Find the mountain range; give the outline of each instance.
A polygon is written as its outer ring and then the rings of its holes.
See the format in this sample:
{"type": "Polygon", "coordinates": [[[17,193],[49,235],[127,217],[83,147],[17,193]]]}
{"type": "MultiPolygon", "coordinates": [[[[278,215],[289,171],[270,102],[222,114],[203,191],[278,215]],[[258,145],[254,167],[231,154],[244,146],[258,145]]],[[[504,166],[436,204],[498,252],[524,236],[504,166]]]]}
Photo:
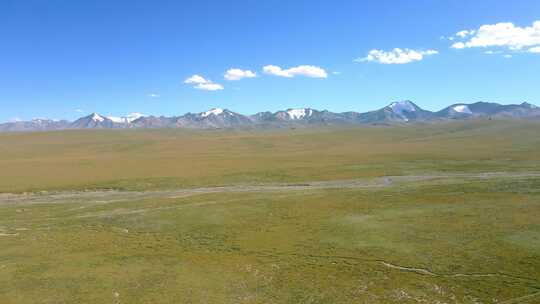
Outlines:
{"type": "Polygon", "coordinates": [[[408,124],[418,122],[435,122],[452,120],[473,119],[540,119],[540,108],[528,103],[504,105],[496,103],[478,102],[469,104],[461,103],[454,104],[436,112],[425,110],[408,100],[394,102],[383,108],[365,113],[351,112],[336,113],[325,110],[321,111],[309,108],[291,109],[275,112],[262,112],[251,115],[244,115],[225,109],[215,108],[205,112],[197,113],[190,113],[180,116],[167,117],[148,116],[138,113],[134,113],[124,117],[103,116],[95,113],[80,118],[74,121],[42,119],[36,119],[29,121],[19,121],[0,124],[0,132],[21,131],[42,131],[72,129],[110,129],[133,128],[179,128],[202,129],[255,127],[288,127],[318,125],[373,124],[408,124]]]}

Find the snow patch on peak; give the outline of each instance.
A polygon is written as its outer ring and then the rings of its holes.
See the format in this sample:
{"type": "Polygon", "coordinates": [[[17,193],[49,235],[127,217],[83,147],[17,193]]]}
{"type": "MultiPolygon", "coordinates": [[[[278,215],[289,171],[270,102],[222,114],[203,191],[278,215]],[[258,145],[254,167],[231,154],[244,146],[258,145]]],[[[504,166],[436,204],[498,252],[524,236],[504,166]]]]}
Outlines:
{"type": "Polygon", "coordinates": [[[472,112],[467,105],[457,105],[453,107],[452,106],[452,110],[458,113],[469,114],[473,114],[472,112]]]}
{"type": "Polygon", "coordinates": [[[116,123],[122,123],[124,122],[124,118],[120,117],[111,116],[107,116],[108,119],[116,123]]]}
{"type": "Polygon", "coordinates": [[[107,116],[107,120],[108,119],[116,123],[130,123],[139,118],[147,116],[141,113],[131,113],[123,117],[107,116]]]}
{"type": "Polygon", "coordinates": [[[221,114],[225,111],[223,109],[219,108],[214,108],[210,110],[202,113],[201,114],[202,117],[207,117],[211,115],[215,115],[216,116],[221,114]]]}
{"type": "Polygon", "coordinates": [[[144,117],[147,115],[140,113],[131,113],[126,116],[126,117],[129,122],[131,122],[138,119],[142,117],[144,117]]]}
{"type": "Polygon", "coordinates": [[[408,101],[401,101],[397,102],[394,102],[389,105],[393,112],[399,115],[403,115],[403,112],[415,112],[416,110],[416,108],[412,102],[408,101]]]}
{"type": "Polygon", "coordinates": [[[94,113],[91,115],[91,119],[94,121],[98,122],[102,122],[106,119],[105,118],[96,113],[94,113]]]}
{"type": "Polygon", "coordinates": [[[301,108],[303,109],[290,109],[286,112],[288,116],[292,119],[302,119],[302,118],[311,116],[313,112],[311,109],[301,108]]]}
{"type": "Polygon", "coordinates": [[[391,111],[402,118],[403,120],[408,121],[408,119],[405,114],[405,112],[415,112],[416,108],[412,102],[408,101],[397,101],[399,102],[395,102],[391,103],[388,107],[392,110],[391,111]]]}

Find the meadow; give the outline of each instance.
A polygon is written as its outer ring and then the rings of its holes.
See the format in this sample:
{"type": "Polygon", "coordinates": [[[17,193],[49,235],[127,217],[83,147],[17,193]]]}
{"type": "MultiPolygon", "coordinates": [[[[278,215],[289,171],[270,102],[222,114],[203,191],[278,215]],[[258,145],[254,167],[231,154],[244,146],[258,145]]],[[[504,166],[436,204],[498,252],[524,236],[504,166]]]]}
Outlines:
{"type": "Polygon", "coordinates": [[[0,303],[540,303],[540,123],[525,121],[472,121],[406,126],[300,128],[292,130],[219,130],[209,131],[163,130],[75,131],[0,134],[0,303]]]}

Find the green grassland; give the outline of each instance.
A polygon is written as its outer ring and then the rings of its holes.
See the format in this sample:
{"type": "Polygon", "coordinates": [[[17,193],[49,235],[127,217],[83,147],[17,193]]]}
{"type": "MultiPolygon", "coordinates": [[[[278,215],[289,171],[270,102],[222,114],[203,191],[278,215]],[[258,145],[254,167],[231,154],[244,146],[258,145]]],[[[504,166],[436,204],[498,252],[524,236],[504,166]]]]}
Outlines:
{"type": "Polygon", "coordinates": [[[367,179],[382,176],[479,173],[488,172],[540,172],[540,122],[483,121],[400,127],[338,128],[236,131],[139,130],[108,131],[76,131],[0,135],[0,192],[67,191],[73,195],[61,200],[25,201],[26,195],[11,195],[21,200],[0,200],[0,303],[496,303],[540,303],[540,176],[480,178],[476,177],[405,181],[384,187],[251,192],[202,193],[183,197],[143,197],[130,200],[82,199],[72,191],[93,189],[152,190],[228,185],[301,182],[322,180],[367,179]]]}

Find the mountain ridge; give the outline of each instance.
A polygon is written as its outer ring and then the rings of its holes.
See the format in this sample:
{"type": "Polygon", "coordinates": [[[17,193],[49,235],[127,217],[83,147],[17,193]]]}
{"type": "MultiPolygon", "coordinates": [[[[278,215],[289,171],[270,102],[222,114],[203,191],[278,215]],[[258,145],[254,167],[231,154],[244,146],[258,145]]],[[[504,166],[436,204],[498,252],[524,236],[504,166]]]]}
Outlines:
{"type": "Polygon", "coordinates": [[[183,115],[170,117],[146,115],[139,113],[133,113],[123,117],[106,116],[95,113],[79,118],[72,122],[65,120],[35,119],[30,121],[9,122],[0,124],[0,132],[33,131],[42,131],[72,129],[112,129],[135,128],[173,128],[208,129],[254,127],[290,127],[295,126],[356,124],[360,125],[379,124],[408,124],[418,122],[433,122],[464,119],[498,118],[509,119],[540,119],[540,108],[530,103],[512,104],[505,105],[491,102],[456,103],[438,111],[425,110],[410,100],[394,101],[381,109],[361,113],[352,111],[338,113],[325,110],[318,110],[311,108],[294,108],[273,112],[267,111],[249,115],[244,115],[227,109],[213,108],[207,111],[198,113],[187,113],[183,115]]]}

